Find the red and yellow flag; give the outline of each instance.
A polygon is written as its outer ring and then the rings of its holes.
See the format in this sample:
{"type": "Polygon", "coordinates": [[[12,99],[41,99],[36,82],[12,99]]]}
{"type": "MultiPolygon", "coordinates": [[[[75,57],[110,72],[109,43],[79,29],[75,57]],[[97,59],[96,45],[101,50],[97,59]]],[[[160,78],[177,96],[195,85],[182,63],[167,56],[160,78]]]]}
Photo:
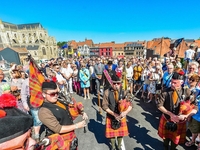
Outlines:
{"type": "Polygon", "coordinates": [[[31,97],[30,98],[30,102],[31,106],[35,107],[36,108],[40,107],[41,106],[43,102],[42,91],[41,86],[42,88],[42,84],[45,80],[45,78],[41,72],[37,67],[31,59],[30,61],[30,67],[29,65],[30,72],[29,79],[30,93],[31,97]]]}

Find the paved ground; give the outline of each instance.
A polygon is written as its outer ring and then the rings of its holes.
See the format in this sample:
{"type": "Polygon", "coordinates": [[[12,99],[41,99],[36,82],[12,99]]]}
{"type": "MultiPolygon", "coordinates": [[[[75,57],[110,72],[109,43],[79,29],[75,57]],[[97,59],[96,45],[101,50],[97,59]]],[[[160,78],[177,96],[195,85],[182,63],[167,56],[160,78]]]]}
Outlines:
{"type": "MultiPolygon", "coordinates": [[[[129,135],[130,136],[124,137],[124,141],[126,150],[161,150],[163,149],[162,145],[162,141],[159,136],[158,138],[157,131],[159,121],[160,113],[156,112],[158,110],[157,109],[154,103],[149,103],[149,104],[142,102],[144,101],[137,98],[136,98],[134,102],[133,103],[134,107],[127,117],[128,121],[129,135]]],[[[105,111],[101,116],[98,112],[98,109],[97,100],[96,96],[92,95],[90,100],[85,100],[81,97],[74,94],[73,94],[75,98],[79,101],[83,102],[84,106],[85,106],[85,110],[89,117],[88,125],[87,129],[87,133],[84,133],[82,129],[77,130],[76,133],[79,139],[79,150],[109,150],[109,143],[104,134],[105,132],[105,111]]],[[[188,149],[189,150],[196,149],[195,146],[191,147],[192,148],[187,148],[183,146],[178,146],[177,149],[180,150],[188,149]]],[[[77,121],[82,119],[81,118],[77,118],[76,122],[77,121]]]]}

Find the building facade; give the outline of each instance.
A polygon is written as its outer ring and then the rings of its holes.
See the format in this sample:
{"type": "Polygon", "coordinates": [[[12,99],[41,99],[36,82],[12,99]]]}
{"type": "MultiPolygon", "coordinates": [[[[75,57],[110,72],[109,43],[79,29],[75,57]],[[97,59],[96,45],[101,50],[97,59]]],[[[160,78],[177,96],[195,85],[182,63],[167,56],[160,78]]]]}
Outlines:
{"type": "Polygon", "coordinates": [[[15,24],[4,22],[0,20],[0,47],[7,48],[5,47],[18,48],[26,48],[31,55],[32,55],[35,60],[45,59],[49,59],[53,57],[57,57],[58,56],[57,45],[56,41],[54,37],[49,36],[47,31],[40,23],[24,24],[17,25],[15,24]]]}
{"type": "Polygon", "coordinates": [[[99,57],[100,56],[99,52],[100,53],[99,47],[97,46],[93,47],[90,47],[90,57],[99,57]]]}
{"type": "Polygon", "coordinates": [[[80,53],[81,56],[86,57],[90,57],[90,47],[94,47],[94,44],[92,40],[85,39],[85,41],[81,42],[77,42],[77,52],[80,53]]]}
{"type": "Polygon", "coordinates": [[[125,56],[128,57],[134,56],[135,57],[144,57],[144,53],[145,47],[142,43],[136,42],[128,42],[130,43],[125,43],[124,52],[125,52],[125,56]]]}
{"type": "Polygon", "coordinates": [[[120,44],[121,43],[118,43],[114,44],[112,53],[113,55],[113,57],[118,58],[124,58],[125,54],[124,56],[124,43],[120,44]]]}

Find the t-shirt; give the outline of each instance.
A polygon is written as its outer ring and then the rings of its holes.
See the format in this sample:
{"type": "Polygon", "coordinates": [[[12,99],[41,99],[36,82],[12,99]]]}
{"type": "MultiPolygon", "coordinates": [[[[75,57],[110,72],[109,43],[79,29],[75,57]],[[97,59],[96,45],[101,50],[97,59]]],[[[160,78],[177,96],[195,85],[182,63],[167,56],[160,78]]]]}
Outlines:
{"type": "MultiPolygon", "coordinates": [[[[65,68],[62,68],[62,73],[67,77],[69,77],[71,73],[72,74],[73,74],[73,70],[69,67],[65,68]]],[[[72,80],[72,78],[68,79],[71,80],[72,80]]]]}
{"type": "Polygon", "coordinates": [[[195,51],[191,49],[189,49],[185,51],[185,58],[183,59],[187,60],[185,59],[190,59],[191,61],[193,54],[194,56],[195,51]]]}
{"type": "Polygon", "coordinates": [[[127,68],[126,69],[126,74],[127,72],[126,77],[127,78],[131,78],[132,80],[133,74],[133,68],[131,67],[127,68]]]}
{"type": "Polygon", "coordinates": [[[135,80],[139,80],[141,76],[142,70],[143,70],[141,66],[135,66],[133,69],[134,74],[133,75],[133,79],[135,80]]]}

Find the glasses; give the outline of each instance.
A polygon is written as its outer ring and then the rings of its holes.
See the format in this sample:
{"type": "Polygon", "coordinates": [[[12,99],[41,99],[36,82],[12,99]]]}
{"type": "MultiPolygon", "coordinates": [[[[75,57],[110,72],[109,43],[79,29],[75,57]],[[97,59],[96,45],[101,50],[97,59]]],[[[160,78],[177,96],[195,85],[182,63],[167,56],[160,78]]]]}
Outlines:
{"type": "Polygon", "coordinates": [[[195,80],[191,78],[189,78],[189,82],[190,81],[194,82],[195,80]]]}
{"type": "Polygon", "coordinates": [[[52,97],[55,97],[53,96],[58,95],[58,92],[55,92],[51,93],[44,93],[52,97]]]}
{"type": "Polygon", "coordinates": [[[190,68],[188,69],[194,70],[196,68],[190,68]]]}
{"type": "Polygon", "coordinates": [[[113,83],[113,85],[120,85],[122,83],[113,83]]]}

